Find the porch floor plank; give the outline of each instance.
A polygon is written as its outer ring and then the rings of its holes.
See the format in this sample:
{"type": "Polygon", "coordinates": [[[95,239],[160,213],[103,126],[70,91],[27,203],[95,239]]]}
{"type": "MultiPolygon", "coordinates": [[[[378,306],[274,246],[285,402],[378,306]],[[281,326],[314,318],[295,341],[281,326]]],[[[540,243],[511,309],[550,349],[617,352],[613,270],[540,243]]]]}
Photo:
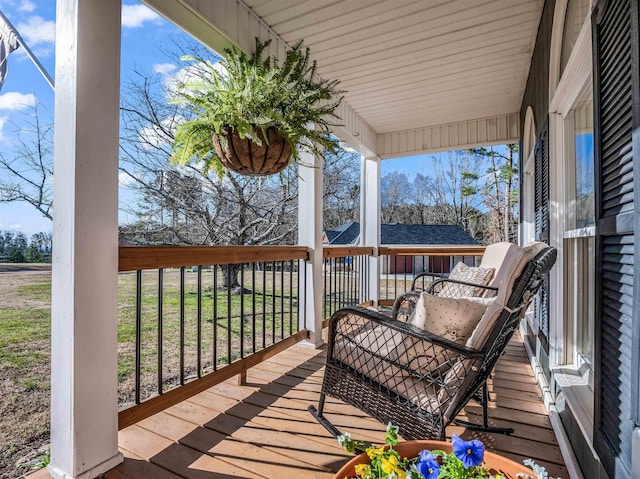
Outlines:
{"type": "MultiPolygon", "coordinates": [[[[303,479],[331,479],[335,471],[350,457],[308,413],[307,406],[317,404],[324,367],[325,352],[300,344],[278,354],[248,371],[246,385],[239,386],[235,377],[121,431],[119,435],[119,445],[126,461],[104,475],[108,479],[140,479],[152,477],[162,479],[246,478],[277,479],[292,477],[303,479]]],[[[532,458],[546,467],[550,475],[569,479],[568,474],[520,337],[516,335],[498,364],[489,385],[492,400],[489,405],[490,425],[515,427],[513,436],[473,432],[457,426],[448,427],[446,435],[457,434],[467,439],[480,438],[488,449],[520,462],[526,458],[532,458]]],[[[377,443],[383,443],[384,426],[357,409],[331,397],[326,399],[325,412],[339,429],[350,432],[353,436],[377,443]]],[[[481,407],[472,401],[459,418],[481,422],[481,407]]],[[[49,477],[41,471],[34,479],[49,477]]]]}

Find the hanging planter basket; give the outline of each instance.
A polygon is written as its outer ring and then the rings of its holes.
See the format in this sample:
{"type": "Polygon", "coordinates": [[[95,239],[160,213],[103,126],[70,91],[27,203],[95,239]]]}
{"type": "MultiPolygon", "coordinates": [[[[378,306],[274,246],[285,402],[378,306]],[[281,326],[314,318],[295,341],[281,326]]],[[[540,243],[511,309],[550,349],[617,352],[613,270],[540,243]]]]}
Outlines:
{"type": "Polygon", "coordinates": [[[258,136],[262,142],[262,146],[249,139],[240,137],[233,128],[223,128],[219,134],[214,134],[212,140],[215,151],[221,162],[228,169],[247,176],[265,176],[279,173],[287,167],[293,154],[289,142],[273,128],[267,128],[267,138],[265,139],[262,131],[258,129],[258,136]]]}

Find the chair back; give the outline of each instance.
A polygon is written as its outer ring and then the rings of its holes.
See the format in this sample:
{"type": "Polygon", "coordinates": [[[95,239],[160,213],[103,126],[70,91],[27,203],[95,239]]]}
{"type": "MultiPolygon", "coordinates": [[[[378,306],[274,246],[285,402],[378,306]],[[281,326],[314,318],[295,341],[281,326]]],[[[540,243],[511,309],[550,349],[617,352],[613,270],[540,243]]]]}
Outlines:
{"type": "Polygon", "coordinates": [[[524,248],[525,256],[522,266],[516,265],[514,278],[503,278],[499,288],[498,295],[492,305],[488,307],[480,323],[466,345],[480,350],[484,353],[482,360],[478,360],[470,367],[465,367],[466,374],[459,388],[444,414],[445,423],[453,419],[476,393],[486,380],[511,339],[527,309],[556,260],[557,250],[542,243],[535,243],[524,248]],[[486,329],[477,334],[482,325],[486,329]],[[532,259],[528,259],[526,255],[535,255],[532,259]]]}

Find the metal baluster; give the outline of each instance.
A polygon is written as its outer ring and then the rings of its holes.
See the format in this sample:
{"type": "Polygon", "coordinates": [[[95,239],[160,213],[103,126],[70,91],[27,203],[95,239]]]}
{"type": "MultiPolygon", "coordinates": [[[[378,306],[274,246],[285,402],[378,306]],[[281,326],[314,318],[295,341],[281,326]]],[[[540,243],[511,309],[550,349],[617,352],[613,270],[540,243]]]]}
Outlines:
{"type": "Polygon", "coordinates": [[[302,279],[301,274],[301,264],[304,265],[304,261],[298,260],[297,268],[297,286],[296,284],[297,290],[296,292],[297,296],[297,327],[296,331],[300,331],[300,312],[301,314],[300,308],[301,302],[300,287],[302,279]]]}
{"type": "Polygon", "coordinates": [[[332,274],[333,270],[332,269],[332,259],[328,257],[328,268],[329,288],[325,294],[325,301],[327,302],[328,314],[324,319],[332,315],[332,309],[331,304],[333,291],[332,274]]]}
{"type": "Polygon", "coordinates": [[[276,283],[276,263],[274,260],[272,263],[272,322],[271,320],[272,326],[272,344],[276,344],[276,289],[275,291],[276,283]]]}
{"type": "Polygon", "coordinates": [[[329,290],[327,288],[327,264],[328,262],[326,258],[323,258],[323,264],[324,268],[323,274],[324,278],[323,301],[323,319],[327,319],[327,295],[329,294],[329,290]]]}
{"type": "Polygon", "coordinates": [[[281,274],[280,283],[281,287],[280,296],[280,302],[281,306],[280,310],[281,322],[281,340],[285,339],[284,338],[284,299],[285,295],[284,288],[284,262],[280,260],[280,270],[281,274]]]}
{"type": "Polygon", "coordinates": [[[256,264],[254,261],[252,264],[252,352],[255,353],[256,351],[256,264]]]}
{"type": "Polygon", "coordinates": [[[141,341],[142,319],[142,271],[137,269],[136,274],[136,324],[135,328],[136,332],[135,345],[135,403],[140,405],[141,385],[141,341]]]}
{"type": "Polygon", "coordinates": [[[266,346],[266,300],[267,296],[266,281],[266,262],[262,262],[263,276],[263,283],[262,306],[262,344],[263,350],[266,346]]]}
{"type": "Polygon", "coordinates": [[[397,256],[394,256],[394,298],[397,298],[398,294],[397,293],[397,270],[396,272],[398,262],[397,260],[397,256]]]}
{"type": "Polygon", "coordinates": [[[218,302],[217,287],[218,265],[214,265],[213,276],[213,370],[216,371],[217,369],[218,358],[217,351],[217,345],[218,337],[217,339],[218,321],[218,302]]]}
{"type": "Polygon", "coordinates": [[[244,359],[244,262],[240,266],[241,270],[240,271],[240,357],[244,359]]]}
{"type": "MultiPolygon", "coordinates": [[[[411,257],[409,256],[403,256],[404,261],[403,274],[404,272],[403,281],[403,292],[407,290],[406,286],[407,276],[407,260],[411,257]]],[[[412,270],[413,272],[413,267],[412,270]]]]}
{"type": "MultiPolygon", "coordinates": [[[[303,312],[305,329],[307,328],[307,311],[306,302],[307,280],[307,274],[306,261],[302,264],[304,264],[304,288],[302,294],[304,295],[305,299],[305,307],[303,312]]],[[[298,331],[300,328],[298,323],[298,325],[298,331]]],[[[300,296],[300,291],[299,294],[299,298],[300,296]]]]}
{"type": "Polygon", "coordinates": [[[199,265],[197,268],[197,376],[199,379],[202,375],[201,371],[202,369],[202,362],[201,353],[202,339],[201,335],[202,323],[202,266],[199,265]]]}
{"type": "Polygon", "coordinates": [[[158,326],[157,334],[158,368],[157,375],[158,373],[158,393],[159,395],[163,394],[163,283],[164,269],[160,268],[158,271],[158,326]]]}
{"type": "Polygon", "coordinates": [[[291,335],[293,331],[293,279],[294,261],[290,259],[289,268],[289,335],[291,335]]]}
{"type": "Polygon", "coordinates": [[[180,269],[180,280],[179,301],[180,305],[179,316],[179,342],[180,340],[179,350],[180,384],[184,385],[185,378],[184,371],[184,360],[185,326],[185,304],[184,300],[185,284],[185,268],[183,265],[180,269]]]}
{"type": "Polygon", "coordinates": [[[228,340],[227,349],[227,361],[230,365],[232,361],[232,300],[231,295],[232,273],[232,265],[228,263],[227,268],[227,342],[228,340]]]}

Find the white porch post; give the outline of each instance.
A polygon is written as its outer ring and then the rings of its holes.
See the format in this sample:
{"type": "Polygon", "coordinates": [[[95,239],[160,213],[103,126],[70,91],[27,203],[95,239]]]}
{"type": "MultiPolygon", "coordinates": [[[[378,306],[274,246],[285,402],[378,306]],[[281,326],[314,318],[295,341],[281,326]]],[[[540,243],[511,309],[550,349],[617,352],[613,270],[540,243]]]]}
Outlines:
{"type": "Polygon", "coordinates": [[[118,260],[118,150],[120,63],[120,34],[121,0],[57,0],[54,189],[54,240],[52,286],[51,461],[48,470],[54,478],[94,478],[123,461],[117,443],[117,282],[118,260]]]}
{"type": "Polygon", "coordinates": [[[306,271],[306,290],[302,300],[301,310],[306,318],[306,327],[311,333],[310,339],[318,348],[323,342],[322,336],[323,270],[323,246],[322,242],[323,226],[323,159],[307,152],[301,152],[301,161],[299,165],[298,212],[298,244],[309,248],[309,261],[305,263],[306,271]]]}
{"type": "Polygon", "coordinates": [[[379,300],[380,278],[380,260],[377,254],[377,249],[380,244],[381,207],[380,184],[380,167],[381,159],[377,157],[367,157],[361,156],[361,163],[360,229],[361,241],[361,246],[375,247],[375,257],[369,257],[369,273],[368,284],[369,288],[366,300],[372,300],[376,306],[379,300]]]}

